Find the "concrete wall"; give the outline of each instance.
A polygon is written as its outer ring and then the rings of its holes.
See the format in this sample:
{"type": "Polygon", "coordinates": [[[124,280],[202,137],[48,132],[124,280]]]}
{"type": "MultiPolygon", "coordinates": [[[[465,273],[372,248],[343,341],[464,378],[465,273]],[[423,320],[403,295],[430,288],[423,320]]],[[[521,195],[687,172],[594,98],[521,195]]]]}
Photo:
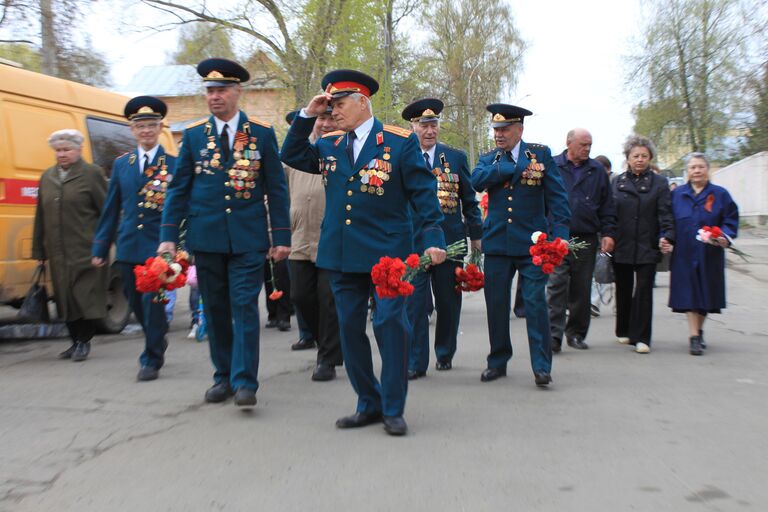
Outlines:
{"type": "Polygon", "coordinates": [[[730,193],[738,205],[741,219],[754,224],[765,224],[768,217],[768,152],[761,152],[746,158],[717,171],[712,174],[712,182],[726,188],[730,193]]]}

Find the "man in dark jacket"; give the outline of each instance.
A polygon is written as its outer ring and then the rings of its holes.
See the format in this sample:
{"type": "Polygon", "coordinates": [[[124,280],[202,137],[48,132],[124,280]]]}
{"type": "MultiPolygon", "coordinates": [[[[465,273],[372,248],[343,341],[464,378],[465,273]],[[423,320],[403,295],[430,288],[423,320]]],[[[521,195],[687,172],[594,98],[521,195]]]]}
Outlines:
{"type": "Polygon", "coordinates": [[[571,213],[570,235],[585,244],[584,248],[568,254],[561,265],[556,268],[547,285],[547,294],[553,352],[560,352],[564,333],[568,346],[582,350],[589,348],[585,341],[590,323],[590,298],[591,282],[598,245],[602,252],[613,251],[616,225],[616,213],[608,177],[602,165],[589,157],[593,138],[587,130],[578,128],[568,132],[565,151],[553,159],[558,167],[568,194],[571,213]],[[569,312],[566,323],[566,308],[569,312]]]}

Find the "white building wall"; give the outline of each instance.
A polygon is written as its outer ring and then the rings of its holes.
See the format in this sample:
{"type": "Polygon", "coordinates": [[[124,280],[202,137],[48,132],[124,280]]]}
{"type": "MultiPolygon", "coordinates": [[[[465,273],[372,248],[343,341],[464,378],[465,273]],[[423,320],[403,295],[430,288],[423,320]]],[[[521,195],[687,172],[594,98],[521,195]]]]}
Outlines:
{"type": "Polygon", "coordinates": [[[727,189],[738,205],[741,218],[757,218],[762,224],[768,216],[768,152],[761,152],[741,160],[713,173],[712,182],[727,189]]]}

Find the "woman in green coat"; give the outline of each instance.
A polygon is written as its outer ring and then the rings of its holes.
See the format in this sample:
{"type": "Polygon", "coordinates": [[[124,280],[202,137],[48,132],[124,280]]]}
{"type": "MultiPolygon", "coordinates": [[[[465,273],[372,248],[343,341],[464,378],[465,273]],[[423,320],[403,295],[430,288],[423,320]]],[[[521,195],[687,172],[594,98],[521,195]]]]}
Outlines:
{"type": "Polygon", "coordinates": [[[80,362],[86,359],[90,351],[90,342],[95,332],[95,321],[106,316],[107,268],[94,268],[91,264],[91,245],[106,195],[107,183],[101,167],[84,162],[81,157],[82,145],[84,138],[80,132],[71,129],[54,132],[48,139],[49,146],[55,151],[57,164],[45,171],[40,180],[33,238],[33,257],[43,263],[48,262],[52,279],[54,297],[60,318],[65,321],[72,339],[72,345],[58,356],[80,362]]]}

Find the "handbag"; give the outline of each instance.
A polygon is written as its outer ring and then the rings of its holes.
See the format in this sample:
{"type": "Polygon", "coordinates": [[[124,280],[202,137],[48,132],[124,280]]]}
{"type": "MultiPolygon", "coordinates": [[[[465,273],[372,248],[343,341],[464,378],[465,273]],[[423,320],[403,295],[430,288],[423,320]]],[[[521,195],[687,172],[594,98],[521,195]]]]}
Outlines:
{"type": "Polygon", "coordinates": [[[594,279],[597,284],[605,284],[612,283],[615,282],[613,265],[611,260],[612,256],[608,253],[600,252],[597,256],[594,271],[594,279]]]}
{"type": "Polygon", "coordinates": [[[48,306],[49,298],[44,284],[45,278],[45,264],[39,264],[33,275],[32,284],[27,293],[17,315],[17,319],[30,323],[46,323],[50,321],[48,306]]]}

